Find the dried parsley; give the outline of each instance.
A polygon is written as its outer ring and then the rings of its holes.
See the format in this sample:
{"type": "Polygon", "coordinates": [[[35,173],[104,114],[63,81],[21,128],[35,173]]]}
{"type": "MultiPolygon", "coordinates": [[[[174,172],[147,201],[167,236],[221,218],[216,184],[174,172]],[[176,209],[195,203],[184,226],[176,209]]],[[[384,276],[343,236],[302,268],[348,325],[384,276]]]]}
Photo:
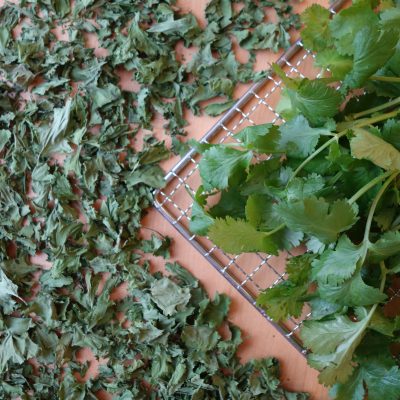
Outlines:
{"type": "MultiPolygon", "coordinates": [[[[230,104],[235,83],[259,78],[252,70],[253,56],[247,64],[238,63],[233,55],[230,35],[235,34],[249,49],[287,47],[288,37],[284,31],[299,22],[286,2],[271,3],[260,1],[256,9],[251,1],[242,2],[243,8],[236,12],[229,1],[210,2],[207,8],[208,26],[203,30],[191,14],[181,14],[172,1],[127,1],[97,2],[93,0],[38,1],[4,3],[0,10],[0,216],[0,399],[96,399],[100,390],[106,390],[116,399],[190,399],[241,398],[306,399],[307,395],[288,392],[279,387],[277,360],[265,359],[241,365],[235,355],[240,340],[240,331],[226,321],[230,300],[222,294],[210,300],[195,278],[177,264],[167,265],[174,277],[149,273],[149,264],[141,258],[144,251],[168,257],[169,239],[154,235],[148,240],[142,240],[139,233],[143,212],[153,201],[152,190],[163,185],[163,172],[158,162],[169,157],[169,150],[152,136],[145,137],[142,148],[136,151],[131,144],[140,128],[150,128],[155,113],[163,115],[172,136],[183,133],[185,107],[199,113],[201,101],[221,96],[230,104]],[[88,347],[102,363],[97,376],[83,381],[89,364],[78,362],[79,349],[88,347]],[[200,50],[186,66],[175,58],[175,47],[182,40],[186,46],[197,46],[200,50]],[[279,16],[289,17],[273,25],[263,24],[263,6],[275,8],[279,16]],[[137,91],[125,91],[119,85],[123,69],[139,84],[137,91]],[[121,300],[114,299],[114,289],[126,282],[128,296],[121,300]],[[44,268],[32,260],[39,253],[44,254],[52,268],[44,268]],[[90,34],[96,35],[101,49],[88,48],[90,34]],[[226,338],[217,333],[222,326],[227,330],[226,338]],[[262,38],[268,30],[270,40],[262,38]]],[[[227,104],[209,106],[208,111],[213,114],[223,111],[227,104]]]]}

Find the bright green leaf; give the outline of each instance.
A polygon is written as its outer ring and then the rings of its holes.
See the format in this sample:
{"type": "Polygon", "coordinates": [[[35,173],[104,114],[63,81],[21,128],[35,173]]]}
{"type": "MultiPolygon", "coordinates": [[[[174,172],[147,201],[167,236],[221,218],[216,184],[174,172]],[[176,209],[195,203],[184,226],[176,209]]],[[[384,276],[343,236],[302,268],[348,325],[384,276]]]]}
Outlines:
{"type": "Polygon", "coordinates": [[[233,184],[241,178],[245,170],[249,167],[252,156],[252,151],[247,151],[245,152],[224,146],[214,146],[205,151],[199,165],[201,177],[203,178],[203,185],[206,190],[219,189],[223,189],[227,188],[229,183],[233,184]]]}
{"type": "Polygon", "coordinates": [[[346,200],[339,200],[331,204],[323,199],[318,199],[315,197],[310,197],[302,200],[289,203],[281,203],[276,206],[278,214],[290,229],[297,231],[302,231],[312,236],[315,236],[325,243],[335,242],[340,233],[350,228],[357,221],[357,209],[349,204],[346,200]]]}
{"type": "Polygon", "coordinates": [[[313,275],[314,279],[321,283],[327,283],[336,285],[341,283],[352,276],[356,269],[358,260],[362,257],[363,251],[363,246],[354,245],[346,235],[342,235],[339,240],[335,250],[328,249],[317,259],[313,261],[313,275]]]}
{"type": "Polygon", "coordinates": [[[236,220],[230,217],[223,219],[217,218],[209,230],[209,237],[214,243],[225,251],[232,254],[239,254],[245,252],[259,251],[271,254],[277,254],[278,248],[273,237],[268,236],[266,233],[258,231],[249,223],[243,220],[236,220]]]}

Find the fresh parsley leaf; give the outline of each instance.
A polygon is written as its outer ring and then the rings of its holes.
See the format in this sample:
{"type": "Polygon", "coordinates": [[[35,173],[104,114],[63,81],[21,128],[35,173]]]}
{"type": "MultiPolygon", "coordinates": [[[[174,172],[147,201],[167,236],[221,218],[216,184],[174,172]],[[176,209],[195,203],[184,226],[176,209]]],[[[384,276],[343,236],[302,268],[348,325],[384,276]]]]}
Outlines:
{"type": "Polygon", "coordinates": [[[318,288],[321,298],[329,302],[336,303],[343,305],[354,306],[365,306],[370,305],[384,301],[388,297],[378,289],[374,287],[367,285],[364,281],[360,272],[356,272],[350,279],[346,280],[340,284],[334,284],[319,282],[318,288]]]}
{"type": "Polygon", "coordinates": [[[257,304],[263,307],[271,318],[277,321],[284,320],[290,316],[299,317],[303,309],[305,300],[310,284],[311,262],[314,256],[307,254],[290,258],[287,264],[287,270],[289,278],[259,294],[257,298],[257,304]]]}
{"type": "Polygon", "coordinates": [[[321,240],[322,242],[327,243],[335,242],[340,233],[350,228],[357,220],[357,209],[344,200],[339,200],[331,204],[325,200],[314,197],[310,197],[299,201],[289,202],[282,202],[275,206],[278,214],[290,229],[297,231],[302,231],[321,240]]]}
{"type": "Polygon", "coordinates": [[[237,218],[245,218],[245,209],[247,197],[243,195],[238,187],[233,186],[227,190],[222,190],[220,198],[217,204],[209,209],[210,215],[214,218],[218,217],[223,218],[228,215],[237,218]]]}
{"type": "Polygon", "coordinates": [[[330,13],[328,9],[318,4],[313,4],[305,10],[301,15],[301,19],[305,27],[302,31],[301,35],[304,45],[311,50],[318,52],[325,50],[327,43],[331,42],[331,35],[329,27],[330,17],[330,13]]]}
{"type": "Polygon", "coordinates": [[[383,397],[390,400],[397,400],[400,387],[400,372],[398,366],[394,365],[394,362],[388,362],[379,357],[377,357],[359,360],[359,364],[349,379],[347,383],[343,384],[338,384],[334,386],[330,393],[336,400],[343,400],[347,399],[364,400],[366,393],[365,385],[368,389],[368,398],[372,400],[378,400],[383,397]]]}
{"type": "Polygon", "coordinates": [[[387,170],[396,170],[400,169],[400,151],[382,139],[364,129],[357,129],[355,132],[355,137],[350,141],[352,155],[356,158],[361,159],[366,159],[372,162],[376,165],[387,170]]]}
{"type": "Polygon", "coordinates": [[[283,222],[276,212],[270,197],[265,195],[250,195],[247,200],[246,207],[246,217],[249,222],[256,228],[262,230],[271,230],[276,228],[283,222]]]}
{"type": "Polygon", "coordinates": [[[366,82],[367,78],[373,74],[384,65],[391,57],[394,53],[396,45],[399,39],[399,33],[389,30],[380,31],[375,25],[370,26],[365,26],[355,34],[353,46],[354,50],[353,57],[353,65],[352,69],[346,76],[343,83],[351,88],[356,88],[360,87],[366,82]]]}
{"type": "Polygon", "coordinates": [[[330,70],[334,79],[340,80],[344,79],[347,75],[353,68],[353,60],[351,56],[343,55],[339,53],[334,49],[329,48],[321,51],[316,54],[316,65],[326,69],[330,70]]]}
{"type": "Polygon", "coordinates": [[[263,232],[258,231],[249,223],[243,220],[236,220],[230,217],[223,219],[217,218],[209,230],[209,236],[211,240],[225,251],[232,254],[246,252],[258,251],[270,254],[277,254],[278,248],[273,236],[270,236],[263,232]]]}
{"type": "Polygon", "coordinates": [[[286,186],[285,191],[285,196],[289,202],[300,200],[302,200],[311,196],[316,196],[324,187],[325,183],[323,177],[317,174],[311,174],[305,177],[291,179],[286,186]]]}
{"type": "Polygon", "coordinates": [[[288,316],[298,317],[301,315],[304,305],[304,300],[308,289],[308,285],[302,286],[287,280],[260,294],[257,298],[257,304],[263,306],[270,317],[276,321],[284,320],[288,318],[288,316]]]}
{"type": "Polygon", "coordinates": [[[370,4],[367,2],[360,1],[336,14],[333,18],[330,27],[331,33],[335,40],[335,46],[339,54],[346,55],[353,55],[355,51],[353,45],[354,39],[358,32],[367,26],[377,26],[379,20],[377,15],[373,11],[370,4]]]}
{"type": "Polygon", "coordinates": [[[201,160],[199,166],[201,176],[203,179],[203,185],[205,190],[219,189],[223,189],[227,188],[229,183],[233,185],[239,183],[242,178],[245,171],[249,166],[252,158],[252,151],[241,151],[221,145],[218,146],[214,146],[204,152],[201,160]]]}
{"type": "Polygon", "coordinates": [[[319,282],[333,284],[337,285],[343,282],[347,279],[351,277],[356,270],[358,262],[362,256],[363,252],[363,246],[358,246],[353,244],[346,235],[342,235],[339,239],[335,250],[328,249],[317,259],[313,261],[313,278],[319,282]]]}
{"type": "Polygon", "coordinates": [[[281,152],[278,145],[279,137],[279,131],[277,126],[270,124],[263,124],[261,125],[249,126],[240,131],[235,137],[240,140],[247,149],[252,150],[259,153],[263,153],[267,154],[272,153],[281,152]]]}
{"type": "Polygon", "coordinates": [[[200,235],[206,235],[209,229],[214,223],[214,219],[205,211],[201,205],[200,206],[195,200],[193,203],[191,216],[190,223],[190,230],[194,233],[200,235]]]}
{"type": "Polygon", "coordinates": [[[379,239],[375,242],[369,245],[369,250],[371,255],[371,259],[375,262],[381,261],[399,253],[400,245],[400,232],[388,231],[381,235],[379,239]]]}
{"type": "Polygon", "coordinates": [[[311,128],[305,116],[300,115],[278,127],[280,132],[279,144],[279,148],[285,151],[289,156],[303,158],[311,154],[315,149],[321,135],[330,135],[330,132],[324,128],[311,128]]]}
{"type": "Polygon", "coordinates": [[[312,125],[321,126],[330,118],[334,116],[338,111],[343,99],[339,92],[325,83],[322,79],[310,80],[306,78],[300,80],[293,89],[288,87],[287,91],[293,107],[305,116],[312,125]]]}
{"type": "Polygon", "coordinates": [[[306,346],[314,352],[309,357],[310,364],[316,368],[322,371],[319,376],[319,381],[326,385],[331,385],[337,382],[345,382],[353,372],[353,359],[354,351],[361,341],[365,333],[366,325],[363,321],[354,322],[345,316],[339,316],[333,320],[325,321],[305,321],[301,332],[301,336],[306,346]]]}

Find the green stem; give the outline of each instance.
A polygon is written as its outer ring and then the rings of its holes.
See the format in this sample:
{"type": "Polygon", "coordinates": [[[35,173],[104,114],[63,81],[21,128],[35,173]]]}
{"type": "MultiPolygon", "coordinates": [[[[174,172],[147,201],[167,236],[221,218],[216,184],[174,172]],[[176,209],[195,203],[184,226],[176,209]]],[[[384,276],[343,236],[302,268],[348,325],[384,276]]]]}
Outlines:
{"type": "Polygon", "coordinates": [[[391,173],[389,177],[382,186],[377,194],[374,199],[368,214],[364,232],[363,242],[363,253],[358,264],[361,267],[364,263],[367,255],[369,244],[369,236],[373,217],[377,206],[382,196],[388,187],[391,183],[397,176],[400,172],[400,171],[394,171],[396,172],[391,171],[391,173]]]}
{"type": "Polygon", "coordinates": [[[165,239],[169,236],[164,235],[160,232],[154,229],[144,226],[142,226],[141,229],[147,230],[152,232],[156,234],[164,239],[165,239]]]}
{"type": "Polygon", "coordinates": [[[383,292],[386,281],[387,271],[388,273],[387,267],[386,269],[385,262],[381,260],[380,265],[382,277],[382,279],[380,287],[380,291],[383,292]]]}
{"type": "Polygon", "coordinates": [[[310,161],[314,158],[325,149],[332,143],[336,141],[347,133],[347,129],[337,134],[322,145],[313,153],[299,165],[299,166],[294,172],[290,179],[288,180],[287,185],[293,180],[309,161],[310,161]]]}
{"type": "Polygon", "coordinates": [[[400,97],[380,105],[363,111],[352,115],[353,119],[357,119],[363,116],[372,114],[374,113],[393,106],[400,104],[400,97]]]}
{"type": "Polygon", "coordinates": [[[383,174],[378,176],[371,181],[360,189],[350,198],[348,202],[352,204],[357,200],[370,189],[374,186],[381,181],[385,179],[392,174],[392,171],[387,171],[387,172],[383,174]]]}
{"type": "Polygon", "coordinates": [[[342,122],[337,124],[337,129],[341,131],[346,129],[349,130],[354,128],[363,127],[374,124],[374,123],[383,121],[396,116],[400,113],[400,109],[399,109],[383,114],[370,118],[361,119],[352,121],[348,121],[342,122]]]}
{"type": "Polygon", "coordinates": [[[286,227],[286,225],[287,224],[283,223],[282,224],[270,231],[264,232],[265,235],[268,236],[272,235],[277,232],[286,227]]]}
{"type": "Polygon", "coordinates": [[[382,196],[388,187],[391,183],[397,176],[400,172],[400,171],[394,171],[396,172],[392,172],[388,179],[384,183],[375,197],[373,201],[370,209],[368,215],[364,233],[364,240],[363,238],[364,243],[367,243],[369,239],[369,235],[373,217],[377,206],[382,196]]]}
{"type": "MultiPolygon", "coordinates": [[[[353,349],[361,343],[362,337],[370,322],[378,306],[378,303],[375,303],[371,308],[365,318],[358,323],[360,323],[359,327],[357,331],[350,339],[351,342],[347,345],[347,349],[353,349]]],[[[387,271],[382,261],[380,265],[381,267],[381,273],[382,275],[380,287],[380,291],[383,292],[386,281],[386,277],[387,271]]],[[[347,351],[344,351],[337,362],[336,361],[337,365],[341,365],[348,353],[347,351]]]]}
{"type": "MultiPolygon", "coordinates": [[[[385,286],[387,274],[387,269],[386,269],[384,261],[381,261],[380,264],[381,273],[382,277],[381,276],[380,292],[383,292],[385,286]]],[[[378,305],[378,303],[375,303],[371,308],[366,318],[366,325],[368,325],[378,305]]]]}
{"type": "Polygon", "coordinates": [[[354,128],[363,127],[370,125],[372,125],[375,123],[383,121],[396,116],[400,113],[400,109],[391,112],[379,115],[375,117],[369,118],[363,121],[360,121],[360,123],[354,125],[354,128]]]}
{"type": "Polygon", "coordinates": [[[333,142],[336,141],[346,134],[350,129],[364,127],[390,118],[395,116],[400,113],[400,109],[387,113],[379,115],[375,117],[349,122],[347,121],[343,123],[337,125],[337,128],[342,130],[336,134],[311,154],[308,158],[304,160],[294,172],[290,179],[288,180],[287,185],[292,181],[304,167],[307,163],[313,159],[333,142]]]}
{"type": "Polygon", "coordinates": [[[379,76],[373,75],[368,79],[373,80],[387,82],[396,83],[400,83],[400,77],[381,76],[379,76]]]}

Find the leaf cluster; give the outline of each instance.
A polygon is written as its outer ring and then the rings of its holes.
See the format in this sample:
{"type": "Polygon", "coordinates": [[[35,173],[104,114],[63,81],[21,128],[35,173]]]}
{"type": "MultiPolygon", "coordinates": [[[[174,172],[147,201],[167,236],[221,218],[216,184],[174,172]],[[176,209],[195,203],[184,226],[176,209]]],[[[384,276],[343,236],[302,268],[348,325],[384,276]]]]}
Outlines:
{"type": "Polygon", "coordinates": [[[400,15],[398,6],[389,2],[379,4],[361,0],[332,16],[329,11],[318,5],[310,6],[301,17],[305,25],[302,36],[305,46],[316,53],[315,63],[326,71],[320,79],[290,78],[276,65],[273,69],[285,85],[279,108],[285,118],[281,125],[266,124],[246,127],[236,135],[237,144],[195,145],[202,154],[200,165],[202,184],[195,195],[191,224],[193,233],[208,235],[213,242],[228,253],[261,252],[275,255],[305,244],[308,252],[288,259],[286,280],[260,293],[258,303],[275,321],[302,316],[305,303],[311,308],[311,318],[302,324],[301,337],[306,348],[310,349],[309,364],[321,371],[320,382],[333,387],[332,395],[339,399],[362,400],[368,392],[368,399],[399,399],[400,385],[399,362],[390,354],[391,345],[399,341],[399,313],[392,297],[398,279],[400,256],[400,119],[400,74],[397,68],[400,45],[400,15]],[[209,198],[214,206],[207,206],[209,198]]]}

